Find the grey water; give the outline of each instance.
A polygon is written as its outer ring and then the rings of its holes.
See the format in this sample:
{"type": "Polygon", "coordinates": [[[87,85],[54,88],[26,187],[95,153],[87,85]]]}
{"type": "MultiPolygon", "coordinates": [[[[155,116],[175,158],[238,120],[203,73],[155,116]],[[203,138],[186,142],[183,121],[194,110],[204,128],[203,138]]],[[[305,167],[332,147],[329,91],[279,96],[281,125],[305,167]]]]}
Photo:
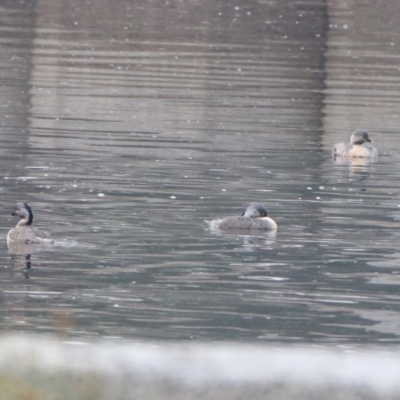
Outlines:
{"type": "Polygon", "coordinates": [[[400,47],[399,6],[397,2],[267,1],[234,2],[230,1],[91,1],[9,0],[0,5],[0,209],[0,327],[2,332],[44,333],[86,341],[93,338],[222,341],[380,346],[400,343],[400,221],[400,161],[399,150],[400,47]],[[263,202],[279,226],[277,234],[218,234],[208,231],[206,220],[240,213],[252,201],[263,202]],[[27,201],[35,210],[35,225],[52,233],[56,245],[39,248],[7,249],[6,232],[17,223],[10,214],[16,201],[27,201]],[[335,142],[348,140],[353,129],[367,128],[380,153],[377,162],[336,162],[329,151],[335,142]]]}

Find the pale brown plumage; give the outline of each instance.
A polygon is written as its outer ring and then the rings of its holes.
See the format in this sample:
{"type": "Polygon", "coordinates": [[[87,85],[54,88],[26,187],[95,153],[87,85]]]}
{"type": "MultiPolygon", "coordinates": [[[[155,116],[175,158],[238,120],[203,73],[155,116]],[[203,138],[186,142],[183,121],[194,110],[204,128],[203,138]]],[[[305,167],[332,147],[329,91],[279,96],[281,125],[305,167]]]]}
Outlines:
{"type": "Polygon", "coordinates": [[[17,216],[21,218],[17,225],[8,232],[7,239],[8,246],[14,243],[40,243],[47,242],[51,240],[51,236],[47,232],[40,230],[36,228],[32,225],[33,219],[33,212],[30,206],[26,203],[18,202],[15,206],[11,216],[17,216]]]}
{"type": "Polygon", "coordinates": [[[252,203],[245,211],[242,216],[231,216],[219,219],[216,219],[208,222],[210,229],[226,231],[231,230],[252,230],[273,231],[277,230],[277,225],[274,220],[267,216],[267,210],[261,203],[252,203]]]}
{"type": "Polygon", "coordinates": [[[372,142],[367,131],[358,129],[351,134],[350,143],[340,143],[336,144],[333,148],[333,156],[352,158],[376,158],[378,154],[377,150],[372,144],[372,142]]]}

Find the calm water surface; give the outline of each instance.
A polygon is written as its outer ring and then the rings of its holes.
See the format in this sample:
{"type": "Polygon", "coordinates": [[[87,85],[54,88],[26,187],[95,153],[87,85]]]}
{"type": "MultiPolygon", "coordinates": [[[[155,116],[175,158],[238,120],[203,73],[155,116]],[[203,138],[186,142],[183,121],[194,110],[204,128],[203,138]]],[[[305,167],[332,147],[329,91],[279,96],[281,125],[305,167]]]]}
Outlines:
{"type": "Polygon", "coordinates": [[[83,339],[96,338],[230,340],[262,342],[399,344],[400,340],[399,266],[400,168],[398,137],[400,29],[394,16],[400,14],[398,3],[364,2],[343,7],[335,2],[257,1],[236,5],[228,1],[160,1],[89,4],[83,0],[60,3],[48,0],[4,2],[0,10],[1,133],[0,138],[1,171],[0,321],[2,332],[42,332],[83,339]],[[218,235],[209,231],[204,221],[218,216],[239,215],[251,201],[263,202],[280,227],[276,235],[218,235]],[[36,225],[51,232],[57,244],[49,248],[6,248],[6,234],[16,222],[10,215],[16,199],[27,201],[34,207],[36,225]],[[336,141],[347,141],[353,128],[368,128],[381,155],[375,164],[334,162],[329,152],[336,141]]]}

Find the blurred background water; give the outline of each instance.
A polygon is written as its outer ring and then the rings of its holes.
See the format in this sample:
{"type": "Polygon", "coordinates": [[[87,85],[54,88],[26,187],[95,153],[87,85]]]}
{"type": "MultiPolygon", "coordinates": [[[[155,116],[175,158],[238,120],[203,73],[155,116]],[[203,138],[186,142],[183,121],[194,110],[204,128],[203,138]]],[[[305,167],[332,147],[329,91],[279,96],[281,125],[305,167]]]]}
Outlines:
{"type": "Polygon", "coordinates": [[[144,3],[126,0],[93,2],[88,0],[5,0],[0,5],[0,163],[1,167],[0,326],[2,332],[47,333],[86,341],[93,338],[220,341],[239,341],[257,343],[400,344],[399,266],[400,170],[398,148],[400,26],[400,8],[396,1],[207,1],[154,0],[144,3]],[[208,231],[205,219],[238,214],[252,201],[263,202],[280,227],[276,235],[218,235],[208,231]],[[57,245],[47,248],[7,249],[6,232],[17,223],[10,215],[16,200],[28,201],[35,210],[35,225],[52,233],[57,245]],[[355,128],[367,128],[380,152],[376,163],[333,162],[330,151],[334,142],[347,141],[355,128]]]}

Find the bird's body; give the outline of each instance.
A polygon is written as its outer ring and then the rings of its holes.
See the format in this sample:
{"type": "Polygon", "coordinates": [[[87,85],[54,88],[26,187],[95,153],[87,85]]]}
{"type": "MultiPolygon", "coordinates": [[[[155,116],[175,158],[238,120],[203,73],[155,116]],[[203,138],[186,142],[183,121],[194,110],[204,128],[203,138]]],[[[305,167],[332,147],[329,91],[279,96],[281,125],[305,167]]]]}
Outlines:
{"type": "Polygon", "coordinates": [[[350,158],[376,158],[378,154],[377,150],[373,144],[369,136],[368,132],[361,130],[357,130],[352,133],[350,140],[350,143],[340,143],[336,144],[333,148],[333,154],[334,156],[350,158]]]}
{"type": "Polygon", "coordinates": [[[210,229],[215,230],[227,231],[232,230],[244,230],[273,231],[277,230],[277,224],[272,218],[268,217],[266,208],[261,203],[252,203],[245,211],[242,216],[231,216],[219,219],[216,219],[208,222],[210,229]]]}
{"type": "Polygon", "coordinates": [[[32,224],[33,220],[33,212],[30,206],[26,203],[19,202],[15,206],[11,216],[18,216],[21,218],[17,225],[9,231],[7,237],[7,241],[8,245],[15,243],[23,243],[27,244],[32,243],[42,243],[51,240],[51,236],[46,232],[34,227],[32,224]]]}

